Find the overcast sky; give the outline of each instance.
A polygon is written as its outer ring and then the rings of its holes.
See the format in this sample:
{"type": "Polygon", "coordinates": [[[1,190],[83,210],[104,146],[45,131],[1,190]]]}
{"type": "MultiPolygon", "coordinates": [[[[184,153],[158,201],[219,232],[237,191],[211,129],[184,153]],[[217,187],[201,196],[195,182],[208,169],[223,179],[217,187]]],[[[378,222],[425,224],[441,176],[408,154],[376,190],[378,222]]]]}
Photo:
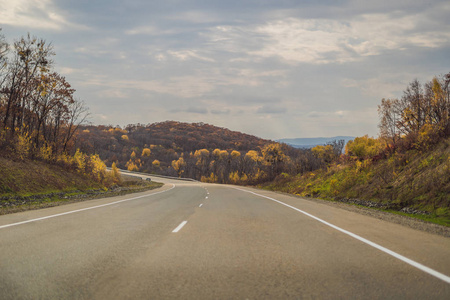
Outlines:
{"type": "Polygon", "coordinates": [[[28,33],[52,42],[56,53],[54,66],[77,90],[76,97],[86,102],[94,124],[126,125],[132,123],[150,123],[168,120],[208,123],[270,139],[346,135],[360,136],[366,134],[378,136],[377,106],[382,98],[400,97],[407,84],[417,77],[422,83],[437,75],[450,72],[450,1],[379,0],[375,1],[255,0],[195,0],[191,1],[105,0],[0,0],[0,27],[9,43],[28,33]]]}

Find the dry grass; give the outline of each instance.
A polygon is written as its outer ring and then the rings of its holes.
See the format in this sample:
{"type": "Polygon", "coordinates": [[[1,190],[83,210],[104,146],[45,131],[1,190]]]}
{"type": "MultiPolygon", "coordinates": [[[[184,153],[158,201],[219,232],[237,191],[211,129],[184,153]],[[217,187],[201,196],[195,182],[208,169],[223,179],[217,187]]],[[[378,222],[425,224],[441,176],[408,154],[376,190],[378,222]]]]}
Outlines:
{"type": "Polygon", "coordinates": [[[39,161],[25,160],[13,160],[9,158],[0,157],[0,196],[10,196],[14,195],[21,196],[27,196],[31,194],[44,193],[49,193],[58,191],[81,190],[96,188],[102,188],[103,186],[82,175],[64,168],[39,161]]]}

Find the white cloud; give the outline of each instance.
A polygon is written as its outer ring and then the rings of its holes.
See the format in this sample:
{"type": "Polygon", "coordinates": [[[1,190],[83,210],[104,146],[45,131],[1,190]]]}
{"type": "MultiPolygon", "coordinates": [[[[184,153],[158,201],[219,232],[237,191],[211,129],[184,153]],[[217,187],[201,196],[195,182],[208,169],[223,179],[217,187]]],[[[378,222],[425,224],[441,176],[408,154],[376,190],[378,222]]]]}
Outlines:
{"type": "Polygon", "coordinates": [[[287,108],[279,104],[269,104],[271,105],[266,105],[259,107],[256,111],[256,113],[261,114],[266,114],[270,115],[271,114],[284,114],[287,112],[287,108]]]}
{"type": "Polygon", "coordinates": [[[97,93],[98,96],[104,98],[119,98],[124,99],[128,98],[129,95],[128,95],[121,90],[119,89],[108,88],[97,93]]]}
{"type": "Polygon", "coordinates": [[[174,20],[187,22],[196,24],[209,23],[214,23],[218,22],[223,19],[220,15],[216,13],[211,11],[190,10],[188,11],[178,12],[175,14],[171,15],[166,18],[169,20],[174,20]]]}
{"type": "MultiPolygon", "coordinates": [[[[80,84],[86,85],[106,87],[118,91],[122,91],[127,89],[145,91],[171,95],[183,98],[187,98],[200,97],[214,88],[214,86],[206,80],[198,80],[198,78],[186,76],[175,77],[165,80],[113,80],[101,75],[99,76],[91,76],[80,84]]],[[[115,94],[116,96],[120,96],[120,94],[115,94]]],[[[101,96],[105,96],[104,92],[101,96]]]]}
{"type": "Polygon", "coordinates": [[[278,56],[288,61],[299,62],[322,63],[337,62],[341,63],[355,60],[365,56],[377,55],[386,50],[403,50],[411,46],[428,47],[433,48],[449,42],[450,32],[444,30],[430,34],[426,32],[415,32],[415,22],[418,16],[408,16],[397,18],[384,14],[361,15],[349,22],[334,20],[307,20],[291,19],[284,21],[272,22],[257,28],[257,32],[267,36],[268,43],[259,51],[254,51],[253,54],[267,57],[278,56]]]}
{"type": "Polygon", "coordinates": [[[81,29],[87,29],[87,27],[83,25],[71,23],[66,16],[67,14],[57,9],[52,0],[0,0],[0,19],[2,24],[5,24],[18,27],[33,28],[39,28],[53,30],[62,30],[67,27],[81,29]]]}
{"type": "Polygon", "coordinates": [[[150,25],[147,25],[143,26],[139,26],[125,31],[125,34],[130,35],[146,35],[157,36],[168,35],[177,33],[177,31],[173,29],[164,29],[154,26],[150,25]]]}
{"type": "MultiPolygon", "coordinates": [[[[303,62],[317,64],[351,62],[369,56],[379,55],[386,51],[393,50],[406,50],[412,47],[437,48],[450,42],[450,26],[434,20],[428,15],[434,13],[435,8],[431,11],[426,11],[416,14],[402,15],[395,12],[388,14],[367,14],[355,15],[347,20],[331,19],[303,19],[293,18],[271,21],[260,25],[242,26],[218,26],[212,29],[208,35],[210,43],[220,45],[221,49],[232,52],[241,52],[242,55],[234,60],[249,61],[255,61],[259,58],[267,58],[278,57],[285,61],[293,63],[303,62]],[[421,24],[427,24],[422,28],[421,24]]],[[[450,5],[438,7],[450,12],[450,5]]]]}
{"type": "Polygon", "coordinates": [[[181,50],[177,51],[173,50],[168,50],[167,53],[172,56],[181,61],[184,61],[193,59],[197,59],[203,61],[210,62],[214,62],[214,59],[212,59],[206,56],[199,54],[199,51],[195,50],[181,50]]]}
{"type": "Polygon", "coordinates": [[[342,86],[348,88],[356,88],[360,90],[364,96],[369,96],[379,98],[387,98],[398,97],[401,95],[401,91],[405,89],[407,85],[408,81],[412,80],[408,74],[402,73],[396,74],[388,74],[381,78],[376,77],[365,79],[356,79],[344,78],[340,81],[342,86]]]}

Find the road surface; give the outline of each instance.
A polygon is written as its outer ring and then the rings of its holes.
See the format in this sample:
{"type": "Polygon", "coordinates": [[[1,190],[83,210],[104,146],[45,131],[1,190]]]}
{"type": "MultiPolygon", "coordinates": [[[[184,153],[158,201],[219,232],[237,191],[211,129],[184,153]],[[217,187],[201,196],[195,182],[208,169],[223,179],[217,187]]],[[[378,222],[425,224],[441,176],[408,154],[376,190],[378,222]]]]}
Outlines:
{"type": "Polygon", "coordinates": [[[137,194],[88,201],[39,210],[0,216],[0,299],[446,299],[450,299],[450,239],[405,227],[314,201],[255,189],[154,178],[166,184],[162,188],[137,194]]]}

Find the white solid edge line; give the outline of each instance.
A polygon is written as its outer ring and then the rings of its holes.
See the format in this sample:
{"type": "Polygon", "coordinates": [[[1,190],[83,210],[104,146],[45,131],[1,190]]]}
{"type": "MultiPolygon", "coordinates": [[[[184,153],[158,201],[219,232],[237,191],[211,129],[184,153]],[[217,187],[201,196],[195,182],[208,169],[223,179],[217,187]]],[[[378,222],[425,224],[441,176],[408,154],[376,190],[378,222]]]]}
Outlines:
{"type": "Polygon", "coordinates": [[[187,221],[184,221],[180,223],[172,232],[172,233],[176,233],[180,230],[186,225],[187,221]]]}
{"type": "Polygon", "coordinates": [[[295,210],[316,220],[330,227],[335,229],[356,239],[375,248],[384,252],[412,266],[437,278],[447,283],[450,283],[450,277],[419,263],[397,253],[382,246],[351,232],[341,228],[306,212],[295,207],[270,197],[255,193],[255,192],[233,187],[235,189],[256,195],[273,201],[295,210]]]}
{"type": "Polygon", "coordinates": [[[85,208],[66,212],[48,216],[19,222],[3,225],[0,226],[0,229],[19,225],[47,219],[70,214],[74,213],[88,210],[107,206],[119,203],[138,199],[166,192],[171,190],[176,187],[173,183],[170,189],[154,193],[131,198],[117,201],[100,205],[85,208]]]}

